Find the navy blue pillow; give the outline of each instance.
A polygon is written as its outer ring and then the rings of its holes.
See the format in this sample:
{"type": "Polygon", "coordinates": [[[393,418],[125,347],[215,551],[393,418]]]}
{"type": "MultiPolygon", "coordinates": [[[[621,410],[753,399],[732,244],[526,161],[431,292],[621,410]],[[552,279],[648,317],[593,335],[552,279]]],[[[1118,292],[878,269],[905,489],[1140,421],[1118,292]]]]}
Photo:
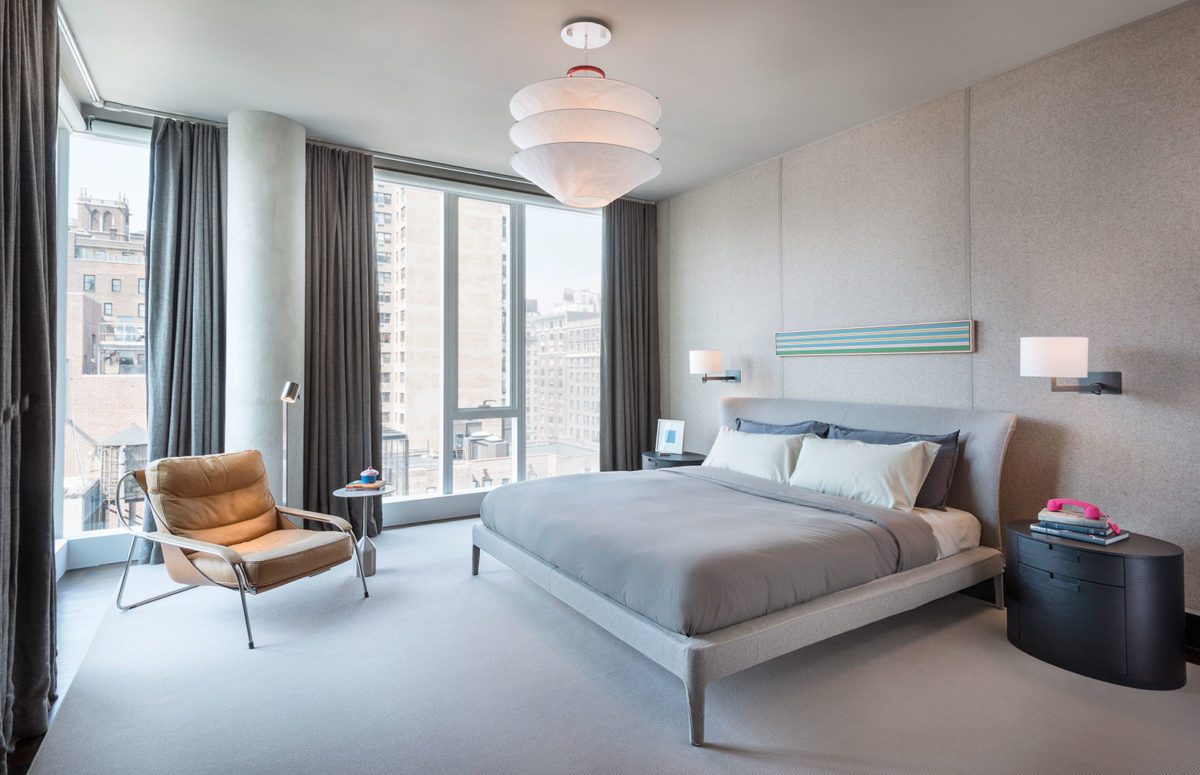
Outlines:
{"type": "Polygon", "coordinates": [[[914,506],[944,510],[959,456],[959,431],[941,435],[931,435],[856,429],[831,424],[828,438],[855,440],[873,444],[896,444],[921,441],[933,442],[941,446],[916,499],[914,506]]]}
{"type": "Polygon", "coordinates": [[[747,433],[782,435],[814,434],[824,438],[829,433],[830,425],[819,421],[806,421],[783,425],[771,424],[738,418],[735,423],[735,430],[747,433]]]}

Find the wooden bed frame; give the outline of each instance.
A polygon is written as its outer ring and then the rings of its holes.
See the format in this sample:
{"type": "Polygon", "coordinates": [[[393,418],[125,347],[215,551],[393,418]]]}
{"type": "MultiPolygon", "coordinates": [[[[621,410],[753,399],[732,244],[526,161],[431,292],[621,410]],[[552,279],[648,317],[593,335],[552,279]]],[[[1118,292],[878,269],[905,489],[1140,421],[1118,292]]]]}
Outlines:
{"type": "Polygon", "coordinates": [[[1000,551],[999,486],[1004,456],[1017,419],[1011,414],[960,409],[890,406],[774,399],[728,398],[720,401],[721,424],[732,426],[738,417],[764,422],[786,423],[812,419],[854,427],[918,433],[960,432],[960,458],[948,504],[975,514],[982,523],[981,546],[939,561],[698,636],[688,637],[667,629],[610,599],[479,523],[473,530],[472,575],[477,575],[481,549],[513,569],[684,681],[688,703],[690,742],[696,746],[704,743],[705,688],[710,682],[822,640],[920,606],[992,578],[995,606],[1002,607],[1003,558],[1000,551]]]}

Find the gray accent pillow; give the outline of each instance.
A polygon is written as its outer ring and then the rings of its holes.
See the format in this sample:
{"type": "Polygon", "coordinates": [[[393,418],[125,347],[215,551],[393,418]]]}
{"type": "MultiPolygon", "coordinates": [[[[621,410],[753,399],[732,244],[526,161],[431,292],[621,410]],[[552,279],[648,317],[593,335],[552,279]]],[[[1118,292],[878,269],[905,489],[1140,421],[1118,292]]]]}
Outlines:
{"type": "Polygon", "coordinates": [[[829,427],[828,439],[849,439],[874,444],[897,444],[918,441],[928,441],[938,444],[940,448],[931,468],[919,492],[915,503],[916,507],[944,510],[959,456],[959,431],[941,435],[931,435],[848,428],[834,424],[829,427]]]}
{"type": "Polygon", "coordinates": [[[789,435],[814,434],[823,438],[828,435],[831,425],[818,421],[805,421],[784,425],[764,423],[737,417],[735,430],[747,433],[779,435],[789,435]]]}

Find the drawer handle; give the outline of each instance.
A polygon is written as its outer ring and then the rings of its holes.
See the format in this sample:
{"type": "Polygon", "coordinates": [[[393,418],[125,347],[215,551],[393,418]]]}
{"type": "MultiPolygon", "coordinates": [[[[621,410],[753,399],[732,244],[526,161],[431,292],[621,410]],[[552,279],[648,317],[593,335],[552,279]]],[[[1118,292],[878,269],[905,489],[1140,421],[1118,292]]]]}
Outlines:
{"type": "Polygon", "coordinates": [[[1055,578],[1052,573],[1047,580],[1052,585],[1075,592],[1079,592],[1080,588],[1079,584],[1065,581],[1055,578]]]}
{"type": "Polygon", "coordinates": [[[1081,554],[1078,550],[1067,549],[1055,544],[1047,544],[1050,550],[1055,552],[1060,555],[1065,555],[1065,558],[1075,562],[1079,562],[1081,554]]]}

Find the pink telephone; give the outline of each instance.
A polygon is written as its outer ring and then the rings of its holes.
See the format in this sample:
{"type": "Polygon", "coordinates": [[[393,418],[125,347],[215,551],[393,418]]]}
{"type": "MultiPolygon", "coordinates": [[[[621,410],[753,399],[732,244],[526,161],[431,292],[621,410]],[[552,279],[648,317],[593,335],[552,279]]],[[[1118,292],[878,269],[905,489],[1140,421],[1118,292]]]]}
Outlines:
{"type": "Polygon", "coordinates": [[[1120,528],[1115,522],[1111,521],[1105,513],[1096,505],[1078,500],[1057,498],[1047,501],[1046,511],[1059,512],[1063,510],[1063,506],[1072,506],[1082,510],[1083,516],[1090,520],[1097,520],[1104,519],[1116,534],[1120,534],[1120,528]]]}

